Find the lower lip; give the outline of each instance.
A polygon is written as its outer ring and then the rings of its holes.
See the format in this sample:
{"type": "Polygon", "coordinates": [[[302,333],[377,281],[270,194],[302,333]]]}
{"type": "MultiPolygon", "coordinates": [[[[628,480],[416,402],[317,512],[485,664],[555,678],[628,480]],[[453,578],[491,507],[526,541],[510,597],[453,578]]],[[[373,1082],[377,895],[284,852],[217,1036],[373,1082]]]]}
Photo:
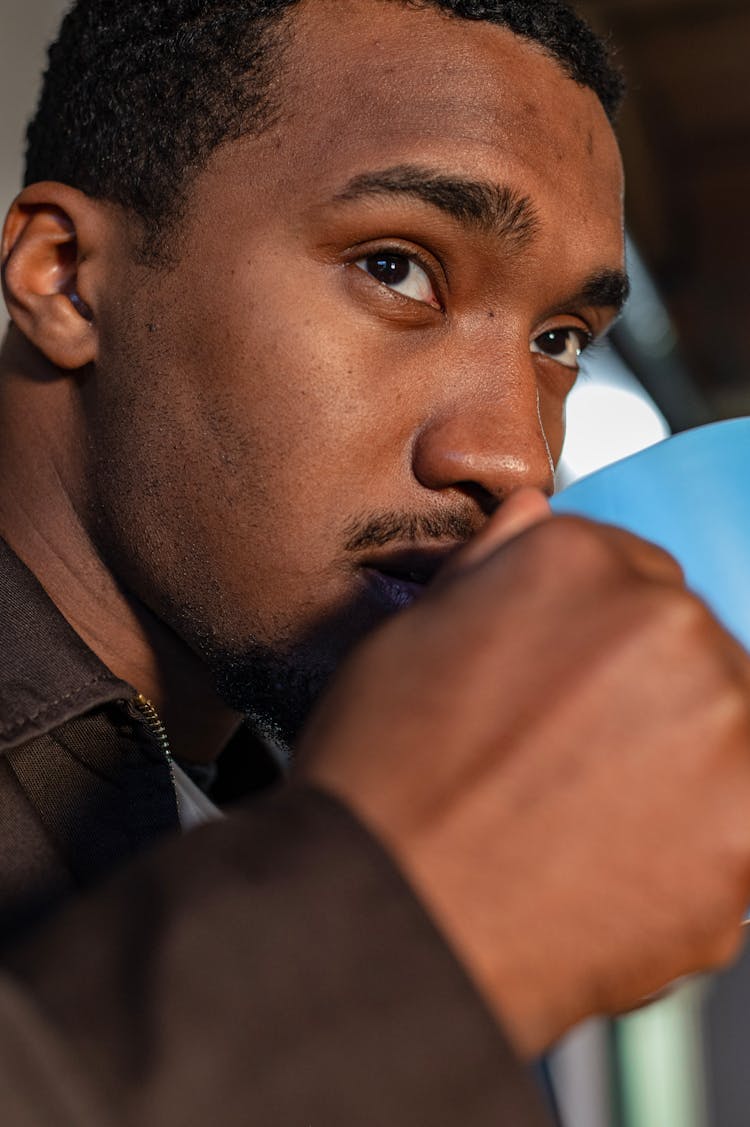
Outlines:
{"type": "Polygon", "coordinates": [[[424,592],[425,586],[421,584],[404,579],[400,579],[368,567],[365,572],[369,585],[380,601],[390,609],[395,611],[407,608],[424,592]]]}

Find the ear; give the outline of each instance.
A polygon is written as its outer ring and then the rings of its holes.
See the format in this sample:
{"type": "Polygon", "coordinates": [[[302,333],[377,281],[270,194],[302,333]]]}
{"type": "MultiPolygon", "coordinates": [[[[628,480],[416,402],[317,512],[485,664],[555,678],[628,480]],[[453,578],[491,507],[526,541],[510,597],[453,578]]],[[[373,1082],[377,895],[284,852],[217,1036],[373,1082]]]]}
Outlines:
{"type": "Polygon", "coordinates": [[[41,182],[24,189],[12,204],[4,228],[2,244],[2,278],[4,295],[13,322],[54,366],[67,370],[79,369],[95,360],[97,351],[96,308],[96,261],[102,250],[103,206],[75,189],[55,182],[41,182]]]}

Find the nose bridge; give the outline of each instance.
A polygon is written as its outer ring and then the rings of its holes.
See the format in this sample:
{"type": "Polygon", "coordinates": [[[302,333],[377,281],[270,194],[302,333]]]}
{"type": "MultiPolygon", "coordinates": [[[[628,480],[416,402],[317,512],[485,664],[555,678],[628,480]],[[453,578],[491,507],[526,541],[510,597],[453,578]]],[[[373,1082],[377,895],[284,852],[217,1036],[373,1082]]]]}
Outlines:
{"type": "Polygon", "coordinates": [[[489,378],[464,379],[434,410],[419,429],[413,449],[413,472],[420,484],[434,490],[457,488],[479,490],[497,500],[502,500],[520,486],[533,486],[551,494],[554,487],[554,463],[542,420],[536,376],[530,356],[489,378]]]}

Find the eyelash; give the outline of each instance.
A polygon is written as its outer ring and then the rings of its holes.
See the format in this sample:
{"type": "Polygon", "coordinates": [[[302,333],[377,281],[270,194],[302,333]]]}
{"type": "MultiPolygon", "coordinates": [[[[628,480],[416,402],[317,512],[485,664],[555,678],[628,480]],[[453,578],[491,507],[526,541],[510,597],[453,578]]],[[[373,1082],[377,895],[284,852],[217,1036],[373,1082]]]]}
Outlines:
{"type": "MultiPolygon", "coordinates": [[[[436,258],[412,246],[400,245],[396,242],[383,245],[377,245],[358,247],[351,252],[351,257],[348,256],[348,265],[355,266],[358,261],[379,255],[400,257],[413,262],[423,270],[428,278],[440,307],[439,310],[429,306],[435,312],[445,313],[445,292],[449,283],[447,272],[441,262],[436,258]]],[[[415,305],[415,300],[373,280],[376,285],[381,285],[397,298],[415,305]]]]}
{"type": "Polygon", "coordinates": [[[590,378],[591,374],[587,369],[586,365],[591,363],[604,349],[607,343],[607,333],[597,338],[592,331],[588,331],[588,340],[582,352],[582,358],[583,364],[580,370],[580,377],[583,379],[590,378]]]}

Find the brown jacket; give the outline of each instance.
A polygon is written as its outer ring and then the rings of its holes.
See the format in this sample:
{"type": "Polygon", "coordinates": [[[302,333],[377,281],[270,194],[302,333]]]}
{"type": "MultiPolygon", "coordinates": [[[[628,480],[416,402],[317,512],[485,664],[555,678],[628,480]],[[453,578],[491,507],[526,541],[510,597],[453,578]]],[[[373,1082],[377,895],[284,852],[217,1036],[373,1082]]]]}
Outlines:
{"type": "Polygon", "coordinates": [[[0,1117],[3,1127],[204,1127],[208,1124],[266,1127],[539,1127],[545,1124],[531,1083],[418,902],[380,847],[342,807],[320,794],[297,786],[270,786],[274,768],[248,735],[226,755],[218,787],[225,798],[263,790],[236,806],[229,818],[180,838],[169,768],[156,738],[132,703],[133,689],[111,675],[66,624],[37,583],[6,547],[0,548],[0,930],[5,943],[0,976],[0,1117]]]}

